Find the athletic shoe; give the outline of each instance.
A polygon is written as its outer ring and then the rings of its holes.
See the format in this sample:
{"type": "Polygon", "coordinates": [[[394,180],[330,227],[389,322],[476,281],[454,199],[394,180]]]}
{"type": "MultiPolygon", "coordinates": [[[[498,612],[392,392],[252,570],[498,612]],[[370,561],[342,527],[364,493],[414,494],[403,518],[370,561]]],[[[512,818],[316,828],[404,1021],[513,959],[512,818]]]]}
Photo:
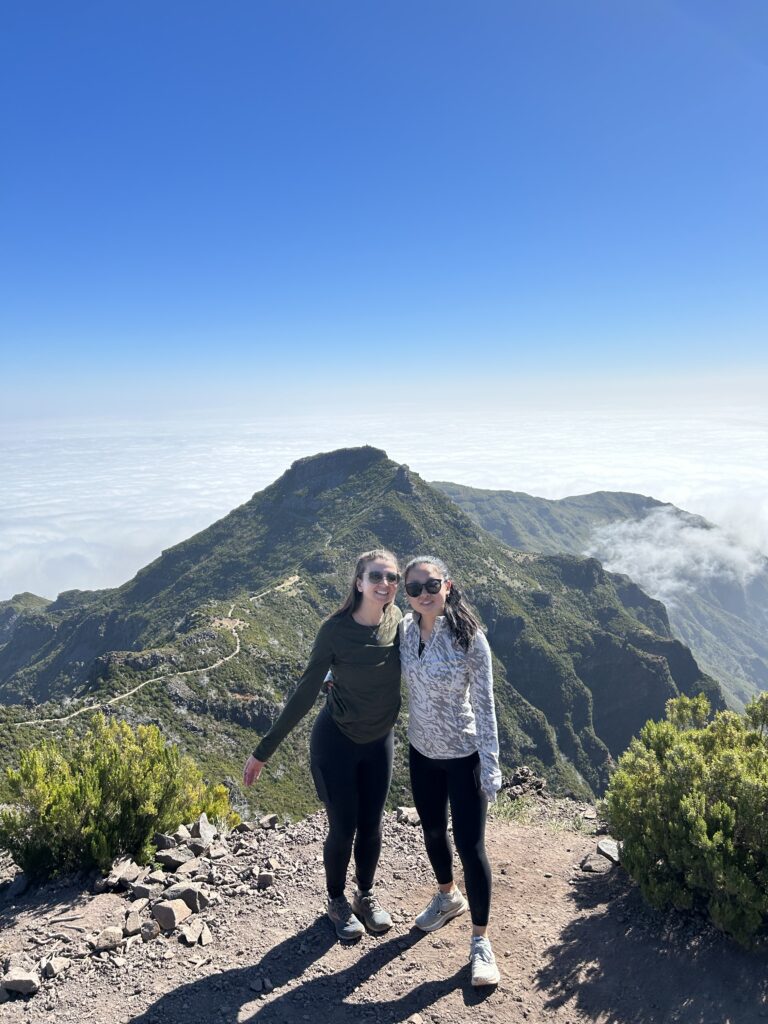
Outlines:
{"type": "Polygon", "coordinates": [[[343,940],[349,940],[356,939],[363,935],[365,930],[363,925],[354,914],[345,895],[334,898],[328,898],[327,910],[328,916],[333,924],[338,937],[343,940]]]}
{"type": "Polygon", "coordinates": [[[428,905],[415,919],[416,926],[426,932],[431,932],[439,928],[453,918],[461,914],[467,909],[468,905],[466,900],[458,888],[454,887],[450,893],[437,892],[428,905]]]}
{"type": "Polygon", "coordinates": [[[472,936],[470,952],[471,972],[471,984],[476,987],[497,985],[500,980],[500,974],[490,942],[485,936],[472,936]]]}
{"type": "Polygon", "coordinates": [[[355,914],[363,920],[367,928],[372,932],[381,933],[390,929],[393,923],[390,914],[382,908],[376,896],[372,890],[364,891],[357,890],[352,901],[352,908],[355,914]]]}

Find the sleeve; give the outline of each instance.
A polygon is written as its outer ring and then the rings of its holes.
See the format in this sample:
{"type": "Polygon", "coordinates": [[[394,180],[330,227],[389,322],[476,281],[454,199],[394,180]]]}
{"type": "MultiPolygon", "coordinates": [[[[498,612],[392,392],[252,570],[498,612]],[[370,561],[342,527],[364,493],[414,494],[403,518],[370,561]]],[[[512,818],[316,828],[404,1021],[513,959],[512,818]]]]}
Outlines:
{"type": "Polygon", "coordinates": [[[499,747],[493,688],[492,662],[490,648],[484,633],[478,631],[470,646],[468,654],[469,684],[469,695],[475,717],[478,750],[480,758],[481,780],[482,790],[491,802],[495,802],[496,796],[501,787],[502,777],[499,765],[499,747]]]}
{"type": "Polygon", "coordinates": [[[329,620],[322,625],[317,635],[306,667],[295,690],[286,703],[276,722],[259,743],[253,753],[254,757],[261,761],[267,761],[282,741],[310,710],[316,699],[333,660],[331,641],[333,629],[333,620],[329,620]]]}

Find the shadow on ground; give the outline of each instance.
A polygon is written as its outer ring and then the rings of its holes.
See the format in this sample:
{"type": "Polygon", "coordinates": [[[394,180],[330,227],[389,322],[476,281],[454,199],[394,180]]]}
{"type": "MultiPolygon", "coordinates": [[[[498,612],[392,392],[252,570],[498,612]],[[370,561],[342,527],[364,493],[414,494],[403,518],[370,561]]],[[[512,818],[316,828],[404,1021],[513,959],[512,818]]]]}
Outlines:
{"type": "Polygon", "coordinates": [[[415,947],[424,934],[415,929],[406,936],[383,939],[350,966],[340,970],[307,979],[304,983],[280,991],[308,970],[337,943],[324,918],[319,918],[316,922],[267,952],[260,960],[248,966],[205,977],[166,994],[139,1016],[133,1018],[132,1024],[190,1024],[190,1008],[194,1006],[194,1019],[262,1024],[291,1024],[313,1019],[320,1013],[335,1024],[375,1020],[379,1024],[398,1024],[414,1013],[422,1011],[453,990],[461,990],[465,1005],[472,1006],[482,1003],[490,992],[476,992],[471,986],[468,966],[441,980],[421,983],[402,996],[391,998],[392,982],[386,977],[376,980],[375,976],[403,953],[415,947]],[[371,994],[369,1002],[346,1002],[357,987],[371,981],[380,988],[381,997],[371,994]],[[267,976],[276,990],[268,999],[262,999],[250,988],[254,980],[267,976]],[[253,1004],[251,1011],[241,1012],[244,1004],[253,1004]]]}
{"type": "Polygon", "coordinates": [[[547,963],[538,973],[536,980],[550,1010],[566,1005],[592,1019],[606,1019],[615,1024],[753,1024],[768,1017],[768,951],[746,952],[701,918],[674,912],[664,914],[646,907],[637,888],[622,871],[614,871],[610,877],[585,877],[574,889],[573,898],[579,911],[588,912],[589,916],[576,916],[564,930],[559,943],[546,950],[547,963]]]}

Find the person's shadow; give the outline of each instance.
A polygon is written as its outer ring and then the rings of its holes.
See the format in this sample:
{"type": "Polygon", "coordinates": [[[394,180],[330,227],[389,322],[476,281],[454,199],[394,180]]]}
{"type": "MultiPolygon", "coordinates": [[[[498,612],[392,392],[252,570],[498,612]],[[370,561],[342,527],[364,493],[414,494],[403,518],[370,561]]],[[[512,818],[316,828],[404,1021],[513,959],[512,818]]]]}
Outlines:
{"type": "Polygon", "coordinates": [[[378,981],[383,994],[368,1002],[347,1003],[346,999],[357,987],[369,980],[399,956],[416,946],[425,934],[414,928],[409,934],[382,940],[346,968],[311,978],[281,994],[280,989],[302,975],[338,942],[324,917],[270,950],[256,963],[201,978],[164,995],[141,1015],[133,1018],[132,1024],[188,1024],[190,1019],[215,1019],[225,1022],[248,1021],[257,1024],[282,1024],[312,1019],[321,1011],[334,1024],[359,1022],[369,1016],[379,1024],[398,1024],[417,1012],[422,1011],[455,989],[461,989],[465,1005],[478,1005],[494,989],[476,990],[472,987],[468,965],[443,980],[418,983],[410,992],[390,998],[391,982],[385,975],[378,981]],[[260,998],[251,984],[268,977],[276,993],[256,1007],[250,1017],[239,1016],[242,1006],[260,998]]]}

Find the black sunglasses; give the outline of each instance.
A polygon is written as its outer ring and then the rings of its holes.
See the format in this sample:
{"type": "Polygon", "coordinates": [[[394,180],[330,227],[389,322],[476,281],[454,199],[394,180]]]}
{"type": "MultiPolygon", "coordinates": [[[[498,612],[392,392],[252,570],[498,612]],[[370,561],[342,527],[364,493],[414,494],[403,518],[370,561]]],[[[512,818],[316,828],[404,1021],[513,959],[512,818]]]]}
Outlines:
{"type": "Polygon", "coordinates": [[[429,577],[426,582],[412,581],[405,583],[405,590],[409,597],[417,597],[421,595],[423,589],[428,593],[433,595],[438,593],[444,581],[443,579],[429,577]]]}
{"type": "Polygon", "coordinates": [[[375,584],[380,583],[385,580],[387,584],[397,584],[400,579],[400,574],[395,572],[389,571],[385,572],[378,570],[370,570],[360,575],[367,577],[369,582],[375,584]]]}

